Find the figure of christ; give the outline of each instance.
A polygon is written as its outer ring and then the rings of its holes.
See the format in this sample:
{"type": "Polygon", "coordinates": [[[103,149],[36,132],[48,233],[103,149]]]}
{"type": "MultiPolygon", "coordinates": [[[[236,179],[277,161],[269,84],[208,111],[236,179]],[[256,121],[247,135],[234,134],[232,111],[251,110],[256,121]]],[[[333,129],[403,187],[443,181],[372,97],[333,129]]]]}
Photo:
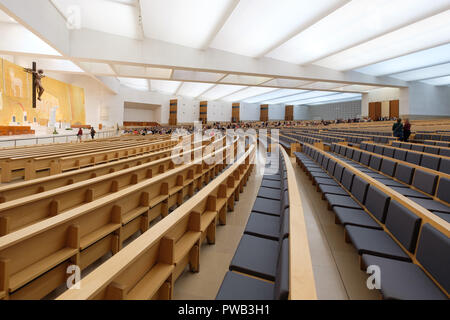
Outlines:
{"type": "Polygon", "coordinates": [[[44,72],[42,69],[40,69],[36,71],[32,69],[24,68],[26,72],[30,73],[34,75],[35,81],[34,85],[37,91],[38,95],[37,99],[42,102],[41,97],[45,90],[42,85],[42,81],[41,80],[45,77],[44,72]]]}

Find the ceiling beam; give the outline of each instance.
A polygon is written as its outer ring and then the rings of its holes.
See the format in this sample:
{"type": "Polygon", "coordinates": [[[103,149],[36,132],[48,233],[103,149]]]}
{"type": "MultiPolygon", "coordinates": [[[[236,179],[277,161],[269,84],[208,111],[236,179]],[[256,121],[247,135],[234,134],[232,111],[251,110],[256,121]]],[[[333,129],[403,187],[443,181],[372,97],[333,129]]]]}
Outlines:
{"type": "Polygon", "coordinates": [[[214,29],[211,34],[205,42],[202,47],[202,51],[208,49],[215,38],[220,31],[228,20],[231,15],[234,11],[238,4],[239,4],[240,0],[233,0],[225,11],[223,15],[216,25],[214,29]]]}

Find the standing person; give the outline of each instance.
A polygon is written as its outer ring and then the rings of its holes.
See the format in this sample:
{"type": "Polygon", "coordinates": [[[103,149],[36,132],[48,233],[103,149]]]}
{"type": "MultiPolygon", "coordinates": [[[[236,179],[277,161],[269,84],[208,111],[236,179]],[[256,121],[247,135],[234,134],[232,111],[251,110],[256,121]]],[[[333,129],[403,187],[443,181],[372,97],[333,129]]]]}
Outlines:
{"type": "Polygon", "coordinates": [[[405,119],[405,122],[403,128],[403,140],[404,142],[408,142],[408,140],[411,134],[411,125],[409,121],[409,119],[405,119]]]}
{"type": "Polygon", "coordinates": [[[83,133],[82,128],[80,127],[77,134],[77,138],[79,142],[81,142],[83,133]]]}
{"type": "Polygon", "coordinates": [[[94,139],[96,132],[94,128],[92,127],[91,126],[90,134],[92,139],[94,139]]]}
{"type": "Polygon", "coordinates": [[[403,140],[403,127],[402,120],[398,118],[396,124],[395,122],[392,128],[394,137],[400,138],[399,139],[400,141],[403,140]]]}

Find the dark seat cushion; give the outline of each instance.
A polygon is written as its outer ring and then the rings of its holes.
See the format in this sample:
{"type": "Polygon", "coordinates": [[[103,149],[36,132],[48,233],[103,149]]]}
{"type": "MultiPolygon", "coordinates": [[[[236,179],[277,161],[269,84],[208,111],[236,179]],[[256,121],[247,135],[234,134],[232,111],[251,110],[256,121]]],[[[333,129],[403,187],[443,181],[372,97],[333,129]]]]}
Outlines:
{"type": "Polygon", "coordinates": [[[365,266],[377,266],[380,268],[381,276],[381,292],[384,299],[409,300],[447,300],[446,296],[418,266],[412,263],[390,259],[364,254],[362,257],[362,261],[365,266]]]}
{"type": "Polygon", "coordinates": [[[405,161],[413,164],[420,165],[422,154],[410,151],[408,153],[407,151],[406,159],[405,161]]]}
{"type": "Polygon", "coordinates": [[[316,184],[320,185],[325,184],[323,185],[339,186],[339,185],[336,181],[332,179],[322,178],[316,178],[313,180],[317,183],[316,184]]]}
{"type": "Polygon", "coordinates": [[[225,276],[215,300],[274,300],[274,284],[270,283],[266,281],[260,280],[240,274],[234,272],[228,271],[225,276]]]}
{"type": "Polygon", "coordinates": [[[450,213],[450,206],[448,206],[437,201],[433,200],[416,198],[412,198],[410,199],[417,203],[421,206],[430,211],[435,211],[445,213],[450,213]]]}
{"type": "Polygon", "coordinates": [[[437,230],[429,224],[425,224],[422,228],[417,251],[416,256],[417,259],[421,264],[436,280],[447,292],[450,292],[450,238],[437,230]]]}
{"type": "Polygon", "coordinates": [[[281,197],[281,190],[264,187],[260,187],[258,193],[257,197],[262,198],[270,199],[275,200],[279,200],[281,197]]]}
{"type": "Polygon", "coordinates": [[[270,175],[268,174],[263,176],[263,180],[279,181],[281,180],[281,178],[279,174],[275,175],[276,174],[272,174],[270,175]]]}
{"type": "Polygon", "coordinates": [[[409,188],[399,187],[391,187],[392,189],[401,194],[408,197],[420,198],[427,199],[431,199],[430,197],[422,193],[415,190],[409,188]]]}
{"type": "Polygon", "coordinates": [[[345,195],[349,195],[348,194],[342,187],[338,186],[320,185],[319,186],[319,191],[320,189],[321,193],[326,194],[345,195]]]}
{"type": "Polygon", "coordinates": [[[261,184],[262,187],[265,187],[275,189],[281,189],[281,182],[279,181],[263,180],[261,184]]]}
{"type": "Polygon", "coordinates": [[[382,229],[379,224],[368,215],[364,210],[360,209],[354,209],[339,207],[334,207],[333,210],[341,224],[345,226],[346,225],[360,226],[361,227],[377,229],[381,230],[382,229]]]}
{"type": "Polygon", "coordinates": [[[408,186],[393,180],[388,178],[389,177],[385,177],[383,178],[373,178],[376,180],[384,184],[389,187],[407,188],[409,188],[408,186]]]}
{"type": "Polygon", "coordinates": [[[383,257],[406,261],[412,261],[409,257],[388,234],[381,230],[377,230],[352,226],[345,226],[345,229],[349,238],[357,250],[359,255],[366,254],[370,254],[383,257]]]}
{"type": "Polygon", "coordinates": [[[264,238],[271,240],[278,241],[280,236],[280,226],[281,218],[276,216],[271,216],[269,215],[252,212],[247,223],[244,233],[254,236],[264,238]]]}
{"type": "Polygon", "coordinates": [[[328,174],[328,173],[321,171],[323,172],[312,172],[309,174],[313,177],[320,178],[327,178],[331,179],[331,178],[328,174]]]}
{"type": "Polygon", "coordinates": [[[281,247],[279,253],[276,275],[274,293],[274,300],[288,300],[289,296],[289,282],[290,278],[289,267],[289,239],[284,239],[281,243],[281,247]]]}
{"type": "Polygon", "coordinates": [[[336,206],[349,208],[353,208],[357,209],[361,208],[359,204],[354,201],[350,196],[345,196],[329,194],[325,194],[325,198],[329,204],[330,207],[332,208],[336,206]]]}
{"type": "Polygon", "coordinates": [[[396,149],[395,148],[394,158],[402,161],[405,161],[407,153],[407,151],[406,150],[396,149]]]}
{"type": "Polygon", "coordinates": [[[276,273],[279,250],[279,242],[252,236],[250,235],[244,234],[241,239],[230,265],[230,271],[236,271],[262,278],[267,280],[274,281],[276,273]]]}
{"type": "Polygon", "coordinates": [[[280,216],[280,211],[285,209],[280,207],[282,205],[280,200],[274,200],[262,198],[256,198],[251,212],[255,212],[262,213],[276,216],[280,216]]]}

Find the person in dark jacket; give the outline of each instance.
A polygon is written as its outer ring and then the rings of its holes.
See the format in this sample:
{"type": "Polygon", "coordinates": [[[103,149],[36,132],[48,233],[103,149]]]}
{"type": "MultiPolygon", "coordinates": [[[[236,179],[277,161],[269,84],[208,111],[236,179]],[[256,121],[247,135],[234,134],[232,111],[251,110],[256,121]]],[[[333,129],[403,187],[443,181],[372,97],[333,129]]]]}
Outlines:
{"type": "Polygon", "coordinates": [[[408,140],[411,134],[411,125],[408,119],[406,119],[403,126],[403,140],[404,142],[408,142],[408,140]]]}
{"type": "Polygon", "coordinates": [[[400,139],[401,141],[403,138],[403,127],[402,120],[398,118],[396,124],[395,122],[392,128],[394,137],[396,137],[400,139]]]}

